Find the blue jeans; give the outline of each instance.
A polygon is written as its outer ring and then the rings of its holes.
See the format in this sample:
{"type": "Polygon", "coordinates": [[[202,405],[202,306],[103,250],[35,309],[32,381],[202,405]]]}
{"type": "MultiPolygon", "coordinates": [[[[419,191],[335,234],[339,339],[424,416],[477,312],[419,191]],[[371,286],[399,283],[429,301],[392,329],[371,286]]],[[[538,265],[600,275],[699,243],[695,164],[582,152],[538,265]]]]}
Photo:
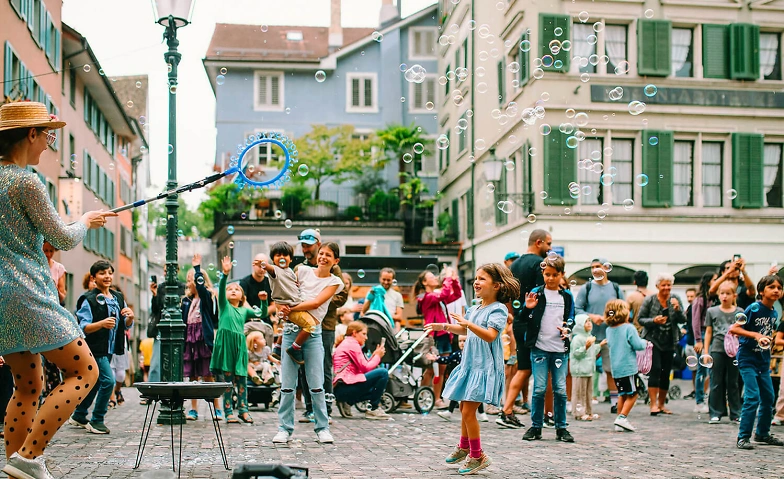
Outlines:
{"type": "Polygon", "coordinates": [[[743,403],[741,412],[738,439],[750,438],[754,424],[755,416],[757,420],[756,434],[763,437],[768,436],[770,432],[774,393],[768,364],[751,365],[747,364],[742,364],[739,369],[744,385],[743,403]]]}
{"type": "Polygon", "coordinates": [[[95,402],[92,418],[91,422],[100,423],[104,423],[104,419],[108,409],[108,405],[115,385],[115,377],[111,365],[111,356],[95,357],[99,372],[98,382],[90,391],[84,399],[76,408],[72,417],[80,422],[86,422],[89,407],[95,402]]]}
{"type": "Polygon", "coordinates": [[[544,401],[547,385],[548,371],[552,378],[554,403],[554,419],[557,430],[567,428],[566,417],[566,404],[567,400],[566,389],[566,380],[569,354],[564,352],[547,352],[534,347],[531,351],[532,373],[534,380],[531,418],[533,427],[542,429],[544,417],[544,401]]]}
{"type": "MultiPolygon", "coordinates": [[[[695,394],[696,404],[701,404],[705,403],[705,392],[704,388],[705,384],[705,380],[710,378],[710,374],[711,370],[705,367],[698,363],[698,368],[695,375],[695,394]]],[[[702,354],[708,354],[704,350],[702,354]]]]}
{"type": "Polygon", "coordinates": [[[352,384],[346,384],[340,383],[335,389],[335,397],[337,401],[344,402],[352,405],[364,401],[370,401],[370,409],[374,410],[378,408],[382,396],[385,390],[389,377],[388,371],[383,368],[377,368],[365,374],[366,381],[352,384]]]}
{"type": "MultiPolygon", "coordinates": [[[[308,340],[302,345],[305,363],[303,367],[309,385],[315,419],[315,432],[329,428],[324,386],[324,347],[321,340],[321,330],[319,326],[308,340]]],[[[278,413],[280,430],[284,430],[290,434],[294,432],[294,410],[295,390],[297,386],[298,370],[300,366],[295,363],[287,353],[282,355],[280,402],[278,413]]],[[[293,343],[299,330],[297,326],[286,322],[281,349],[285,352],[293,343]]]]}
{"type": "Polygon", "coordinates": [[[161,352],[160,348],[161,344],[158,338],[154,339],[152,356],[150,362],[150,368],[148,376],[148,381],[153,382],[161,382],[161,371],[160,360],[161,352]]]}

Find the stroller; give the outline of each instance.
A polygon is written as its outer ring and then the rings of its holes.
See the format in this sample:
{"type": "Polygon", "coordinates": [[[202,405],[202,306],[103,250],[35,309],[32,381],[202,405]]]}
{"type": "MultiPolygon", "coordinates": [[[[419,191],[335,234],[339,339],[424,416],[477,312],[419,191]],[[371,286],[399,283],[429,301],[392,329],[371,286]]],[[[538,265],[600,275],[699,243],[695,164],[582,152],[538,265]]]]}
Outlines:
{"type": "MultiPolygon", "coordinates": [[[[256,408],[259,404],[263,404],[265,409],[269,409],[271,405],[274,406],[278,401],[279,396],[279,381],[276,381],[278,384],[268,385],[256,385],[248,377],[247,386],[247,400],[249,405],[256,408]]],[[[249,322],[244,325],[244,334],[247,336],[250,332],[257,331],[261,332],[264,336],[266,343],[271,346],[273,343],[273,332],[272,328],[269,324],[258,321],[249,322]]]]}
{"type": "MultiPolygon", "coordinates": [[[[435,394],[432,388],[428,386],[420,386],[421,376],[415,377],[414,372],[414,367],[425,367],[430,366],[423,361],[425,351],[420,351],[427,348],[427,336],[420,330],[409,330],[403,329],[395,334],[390,323],[382,313],[375,311],[369,311],[366,315],[358,319],[368,326],[368,338],[365,344],[365,351],[373,351],[384,340],[385,354],[381,361],[382,364],[389,365],[389,381],[382,397],[380,407],[387,413],[392,413],[402,402],[412,399],[414,406],[419,413],[428,414],[435,406],[435,394]]],[[[361,402],[354,406],[362,413],[368,410],[368,402],[361,402]]]]}

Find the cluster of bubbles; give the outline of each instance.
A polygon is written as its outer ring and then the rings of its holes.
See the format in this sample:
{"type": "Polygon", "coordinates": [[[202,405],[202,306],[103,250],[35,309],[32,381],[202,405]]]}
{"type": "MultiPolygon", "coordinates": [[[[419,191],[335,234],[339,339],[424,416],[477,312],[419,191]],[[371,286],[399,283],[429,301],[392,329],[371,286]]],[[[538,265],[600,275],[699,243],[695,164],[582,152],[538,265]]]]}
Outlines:
{"type": "Polygon", "coordinates": [[[408,152],[404,153],[403,158],[404,163],[412,163],[414,156],[414,154],[419,155],[423,154],[425,148],[423,144],[417,141],[412,148],[413,154],[408,152]]]}
{"type": "Polygon", "coordinates": [[[698,357],[693,355],[687,356],[686,360],[686,364],[690,369],[694,369],[698,367],[698,365],[709,369],[713,367],[713,358],[708,354],[703,354],[698,357]]]}
{"type": "MultiPolygon", "coordinates": [[[[422,65],[416,64],[404,70],[404,79],[410,83],[415,83],[420,84],[424,82],[426,77],[426,70],[422,65]]],[[[402,63],[401,68],[405,65],[402,63]]]]}

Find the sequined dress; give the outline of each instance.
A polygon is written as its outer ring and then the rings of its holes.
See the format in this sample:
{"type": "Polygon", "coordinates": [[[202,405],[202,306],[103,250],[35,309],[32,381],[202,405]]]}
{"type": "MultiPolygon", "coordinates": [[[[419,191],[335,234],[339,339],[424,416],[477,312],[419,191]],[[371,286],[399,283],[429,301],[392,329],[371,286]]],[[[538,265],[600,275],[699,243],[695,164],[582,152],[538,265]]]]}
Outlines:
{"type": "Polygon", "coordinates": [[[40,353],[66,345],[75,339],[84,336],[74,316],[60,304],[56,286],[51,276],[48,262],[42,250],[43,241],[47,239],[56,249],[69,250],[77,246],[85,236],[88,229],[81,221],[69,226],[64,223],[51,203],[45,187],[36,174],[15,165],[1,165],[0,170],[0,355],[26,351],[40,353]]]}

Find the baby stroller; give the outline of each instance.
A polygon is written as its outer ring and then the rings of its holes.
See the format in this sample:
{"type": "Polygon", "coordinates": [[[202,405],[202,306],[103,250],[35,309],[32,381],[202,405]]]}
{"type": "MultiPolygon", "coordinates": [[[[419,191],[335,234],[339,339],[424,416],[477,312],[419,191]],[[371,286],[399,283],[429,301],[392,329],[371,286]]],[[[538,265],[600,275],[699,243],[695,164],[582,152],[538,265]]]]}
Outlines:
{"type": "MultiPolygon", "coordinates": [[[[247,384],[247,401],[250,406],[256,407],[260,404],[263,404],[265,409],[269,409],[270,405],[276,404],[279,396],[279,384],[265,385],[256,385],[248,377],[247,384]]],[[[266,323],[258,321],[249,322],[244,325],[244,333],[246,336],[253,331],[258,331],[262,333],[268,346],[273,345],[273,327],[266,323]]]]}
{"type": "MultiPolygon", "coordinates": [[[[380,406],[387,413],[391,413],[402,403],[411,399],[417,411],[424,414],[428,413],[433,409],[435,402],[435,394],[432,388],[427,386],[420,386],[421,376],[415,377],[413,368],[427,366],[419,361],[424,353],[419,353],[417,348],[421,347],[427,336],[420,330],[402,330],[395,334],[390,323],[382,313],[375,311],[369,311],[366,315],[358,319],[368,326],[368,338],[365,344],[365,351],[373,351],[384,340],[385,354],[380,363],[389,365],[389,381],[382,397],[380,406]]],[[[361,412],[365,412],[368,408],[367,401],[354,405],[361,412]]]]}

